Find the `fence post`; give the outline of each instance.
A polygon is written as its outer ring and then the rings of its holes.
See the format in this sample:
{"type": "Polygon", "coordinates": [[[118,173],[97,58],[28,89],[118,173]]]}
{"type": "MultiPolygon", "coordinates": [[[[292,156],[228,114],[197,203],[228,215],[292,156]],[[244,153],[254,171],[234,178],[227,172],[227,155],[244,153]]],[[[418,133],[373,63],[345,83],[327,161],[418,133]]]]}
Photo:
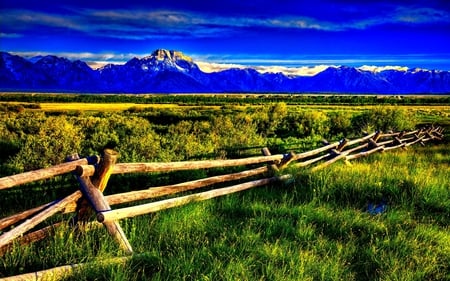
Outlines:
{"type": "MultiPolygon", "coordinates": [[[[113,168],[116,162],[118,157],[118,153],[111,149],[105,149],[98,165],[96,166],[94,174],[91,180],[92,184],[96,187],[102,192],[105,190],[106,186],[111,174],[113,168]]],[[[76,210],[77,216],[75,220],[77,222],[87,222],[91,214],[89,203],[85,197],[83,197],[78,200],[76,210]]],[[[79,174],[79,170],[77,168],[78,178],[83,176],[79,174]]],[[[71,157],[78,157],[78,155],[74,155],[71,157]]]]}
{"type": "Polygon", "coordinates": [[[116,162],[118,157],[118,153],[115,151],[111,149],[105,149],[101,161],[98,166],[92,179],[92,184],[96,187],[102,192],[103,192],[109,179],[114,166],[116,162]]]}
{"type": "MultiPolygon", "coordinates": [[[[103,211],[111,210],[103,195],[103,190],[104,191],[118,157],[118,153],[111,149],[105,149],[99,164],[96,168],[91,180],[90,177],[78,175],[78,178],[82,192],[84,196],[77,203],[78,221],[86,221],[90,216],[90,207],[88,203],[92,206],[96,213],[103,211]]],[[[119,244],[122,249],[130,255],[134,252],[121,227],[117,221],[112,222],[105,222],[104,225],[110,234],[119,244]]]]}
{"type": "MultiPolygon", "coordinates": [[[[87,197],[92,206],[95,210],[97,214],[106,211],[110,211],[111,209],[109,205],[106,201],[101,191],[94,186],[91,181],[88,177],[80,177],[79,180],[82,191],[84,196],[87,197]]],[[[133,254],[133,250],[122,229],[117,221],[112,221],[110,222],[105,222],[103,223],[106,228],[111,236],[119,243],[120,247],[124,250],[129,254],[133,254]]]]}
{"type": "Polygon", "coordinates": [[[348,143],[348,139],[345,138],[343,139],[339,142],[339,144],[336,149],[337,151],[341,152],[345,147],[348,143]]]}
{"type": "Polygon", "coordinates": [[[291,151],[290,153],[286,154],[285,155],[278,166],[279,169],[282,169],[289,165],[293,160],[294,162],[295,157],[295,153],[291,151]]]}
{"type": "MultiPolygon", "coordinates": [[[[276,164],[270,164],[269,166],[269,170],[272,174],[279,171],[279,170],[276,164]]],[[[266,147],[265,147],[261,149],[262,154],[265,156],[270,156],[272,155],[268,148],[266,147]]]]}

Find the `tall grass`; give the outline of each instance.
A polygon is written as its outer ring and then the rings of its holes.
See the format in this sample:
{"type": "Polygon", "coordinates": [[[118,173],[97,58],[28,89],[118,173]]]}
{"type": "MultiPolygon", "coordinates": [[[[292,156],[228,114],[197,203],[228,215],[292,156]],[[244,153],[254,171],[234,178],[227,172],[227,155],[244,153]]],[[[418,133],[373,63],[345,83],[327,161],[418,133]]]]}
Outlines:
{"type": "MultiPolygon", "coordinates": [[[[449,171],[450,155],[448,145],[409,148],[405,151],[373,155],[366,159],[356,161],[350,166],[340,163],[323,170],[312,173],[307,170],[289,170],[296,177],[293,183],[264,187],[131,219],[122,220],[121,224],[137,255],[125,264],[94,264],[77,270],[72,274],[65,276],[63,280],[450,280],[450,175],[449,171]],[[373,215],[368,212],[368,205],[384,203],[387,208],[379,214],[373,215]]],[[[32,246],[21,247],[16,246],[0,260],[0,277],[66,264],[93,261],[123,255],[103,228],[87,232],[76,232],[66,226],[57,229],[57,234],[32,246]]]]}

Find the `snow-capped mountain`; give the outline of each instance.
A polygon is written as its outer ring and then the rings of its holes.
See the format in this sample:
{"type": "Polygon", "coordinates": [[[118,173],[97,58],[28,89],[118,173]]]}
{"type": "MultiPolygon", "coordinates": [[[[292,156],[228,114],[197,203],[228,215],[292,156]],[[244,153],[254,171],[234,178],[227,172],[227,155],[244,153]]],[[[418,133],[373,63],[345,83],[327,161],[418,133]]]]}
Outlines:
{"type": "Polygon", "coordinates": [[[340,67],[330,67],[314,76],[310,79],[311,81],[309,90],[314,91],[319,88],[323,91],[332,92],[336,89],[346,89],[347,92],[364,92],[368,93],[373,92],[379,93],[392,88],[393,84],[379,76],[375,73],[341,65],[340,67]]]}
{"type": "Polygon", "coordinates": [[[123,65],[106,65],[98,70],[101,80],[102,90],[112,92],[205,92],[207,89],[200,80],[205,73],[201,72],[197,65],[188,57],[177,51],[157,50],[149,56],[140,59],[135,57],[123,65]]]}
{"type": "Polygon", "coordinates": [[[428,93],[439,94],[450,93],[450,72],[446,71],[411,69],[376,68],[366,67],[356,68],[343,66],[337,67],[329,67],[313,76],[300,76],[286,75],[282,73],[261,73],[252,68],[233,68],[210,73],[203,72],[191,58],[178,51],[170,51],[161,49],[154,51],[151,55],[141,58],[134,58],[123,65],[109,64],[95,70],[91,69],[84,61],[71,61],[65,58],[53,56],[39,56],[28,59],[0,51],[0,90],[29,91],[47,91],[106,92],[139,93],[154,92],[158,93],[243,92],[317,92],[350,93],[405,94],[412,93],[428,93]]]}

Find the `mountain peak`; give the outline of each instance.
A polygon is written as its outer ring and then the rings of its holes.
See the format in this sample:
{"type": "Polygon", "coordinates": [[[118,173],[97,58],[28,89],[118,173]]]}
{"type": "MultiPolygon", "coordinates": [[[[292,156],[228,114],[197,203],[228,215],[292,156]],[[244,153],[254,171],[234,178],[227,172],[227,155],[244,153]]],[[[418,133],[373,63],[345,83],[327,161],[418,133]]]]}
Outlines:
{"type": "Polygon", "coordinates": [[[19,56],[13,55],[0,51],[0,89],[21,90],[103,92],[147,93],[152,92],[203,92],[314,92],[359,93],[401,94],[406,93],[441,93],[445,94],[450,92],[450,72],[417,69],[399,70],[394,68],[388,71],[370,71],[363,69],[345,66],[331,66],[313,76],[295,76],[289,77],[284,75],[262,74],[253,68],[239,69],[230,69],[217,72],[205,73],[201,71],[191,58],[178,51],[159,49],[143,59],[134,58],[123,65],[108,65],[97,70],[92,70],[83,61],[72,61],[54,56],[37,57],[38,61],[33,63],[19,56]]]}
{"type": "Polygon", "coordinates": [[[175,61],[180,60],[184,60],[192,63],[194,61],[190,57],[183,54],[182,52],[178,51],[162,49],[158,49],[154,51],[151,56],[156,58],[157,60],[161,61],[166,60],[175,61]]]}

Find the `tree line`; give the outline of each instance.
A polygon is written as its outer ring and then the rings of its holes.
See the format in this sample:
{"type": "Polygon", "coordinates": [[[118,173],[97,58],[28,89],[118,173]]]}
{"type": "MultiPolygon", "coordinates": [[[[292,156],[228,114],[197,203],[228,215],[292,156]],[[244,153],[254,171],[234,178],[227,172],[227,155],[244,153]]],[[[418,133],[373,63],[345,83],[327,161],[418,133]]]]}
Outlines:
{"type": "Polygon", "coordinates": [[[13,101],[18,102],[34,103],[45,102],[70,102],[93,103],[137,103],[139,104],[152,103],[188,105],[219,105],[232,104],[236,105],[259,104],[261,105],[282,102],[292,105],[313,104],[368,105],[386,104],[399,105],[450,104],[450,96],[446,95],[438,96],[406,96],[392,96],[388,95],[384,96],[370,95],[344,95],[322,94],[318,95],[304,94],[249,94],[220,94],[202,95],[180,94],[175,95],[167,94],[153,94],[149,95],[143,94],[138,95],[126,94],[62,94],[36,93],[32,94],[26,93],[4,93],[0,95],[0,102],[9,102],[13,101]]]}

